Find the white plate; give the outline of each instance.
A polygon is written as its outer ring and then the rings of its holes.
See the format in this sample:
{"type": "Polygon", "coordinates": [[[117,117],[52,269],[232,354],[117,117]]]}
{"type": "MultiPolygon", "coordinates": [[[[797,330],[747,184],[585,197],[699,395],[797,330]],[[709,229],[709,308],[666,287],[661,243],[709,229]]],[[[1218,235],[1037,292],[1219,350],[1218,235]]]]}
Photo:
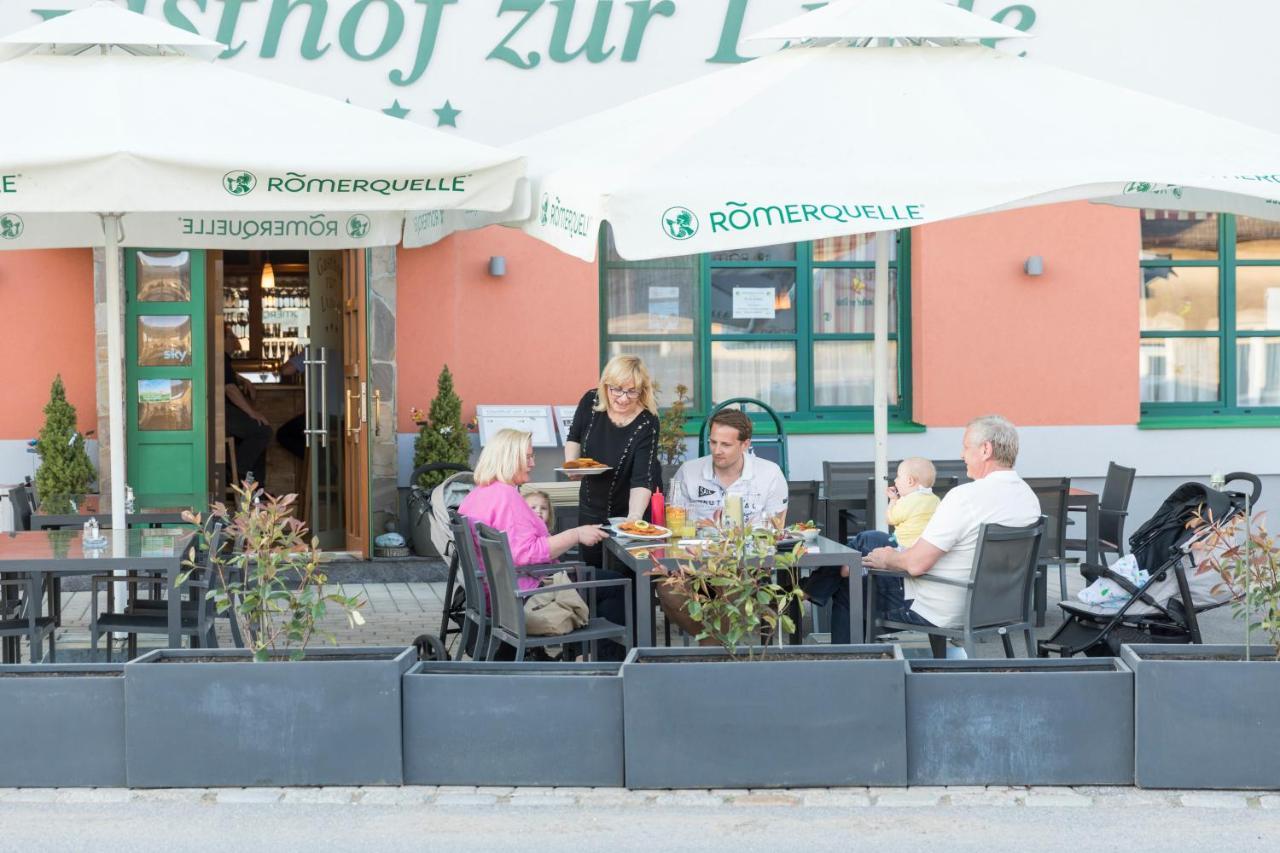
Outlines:
{"type": "Polygon", "coordinates": [[[588,468],[556,468],[555,471],[569,475],[577,474],[590,476],[612,470],[611,466],[588,468]]]}
{"type": "Polygon", "coordinates": [[[640,540],[665,540],[671,537],[671,531],[666,528],[659,528],[665,532],[650,534],[640,534],[624,532],[615,527],[609,528],[617,537],[640,540]]]}

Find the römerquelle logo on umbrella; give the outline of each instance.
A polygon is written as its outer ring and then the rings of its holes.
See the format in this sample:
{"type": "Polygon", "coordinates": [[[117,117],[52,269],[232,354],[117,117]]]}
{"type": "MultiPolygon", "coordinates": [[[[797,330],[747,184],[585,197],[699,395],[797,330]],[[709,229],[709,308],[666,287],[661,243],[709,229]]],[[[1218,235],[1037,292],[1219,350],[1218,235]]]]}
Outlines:
{"type": "Polygon", "coordinates": [[[310,176],[305,173],[287,172],[283,175],[267,176],[263,182],[252,172],[245,170],[235,170],[225,174],[222,179],[223,188],[230,195],[240,197],[251,194],[262,182],[268,193],[311,194],[341,194],[372,193],[384,196],[403,194],[465,193],[467,179],[472,177],[471,173],[451,176],[404,178],[357,178],[322,176],[310,176]]]}

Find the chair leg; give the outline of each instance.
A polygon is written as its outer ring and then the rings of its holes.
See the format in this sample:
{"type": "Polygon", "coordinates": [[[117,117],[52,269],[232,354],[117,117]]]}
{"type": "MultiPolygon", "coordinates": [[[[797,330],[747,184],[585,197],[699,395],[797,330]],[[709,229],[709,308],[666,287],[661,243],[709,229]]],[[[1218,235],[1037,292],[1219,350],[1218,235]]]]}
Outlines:
{"type": "MultiPolygon", "coordinates": [[[[464,615],[462,626],[459,632],[458,639],[459,645],[457,659],[461,660],[463,655],[466,654],[467,650],[473,630],[473,624],[470,618],[464,615]]],[[[472,659],[474,660],[479,650],[479,641],[477,637],[476,646],[472,648],[472,659]]]]}
{"type": "Polygon", "coordinates": [[[941,636],[929,635],[929,641],[932,654],[934,659],[946,659],[946,651],[947,639],[941,636]]]}
{"type": "Polygon", "coordinates": [[[486,661],[493,661],[496,657],[497,648],[499,641],[496,635],[491,634],[488,643],[485,658],[486,661]]]}
{"type": "Polygon", "coordinates": [[[1004,649],[1006,658],[1011,659],[1015,657],[1012,642],[1007,630],[1007,629],[1002,628],[998,630],[1004,649]]]}
{"type": "Polygon", "coordinates": [[[1028,628],[1024,630],[1024,635],[1027,651],[1029,657],[1037,657],[1039,648],[1032,630],[1028,628]]]}
{"type": "Polygon", "coordinates": [[[1067,580],[1067,564],[1064,559],[1058,562],[1060,586],[1060,601],[1066,601],[1068,597],[1067,580]]]}
{"type": "Polygon", "coordinates": [[[522,638],[517,644],[515,655],[515,662],[523,662],[525,657],[525,645],[522,638]]]}

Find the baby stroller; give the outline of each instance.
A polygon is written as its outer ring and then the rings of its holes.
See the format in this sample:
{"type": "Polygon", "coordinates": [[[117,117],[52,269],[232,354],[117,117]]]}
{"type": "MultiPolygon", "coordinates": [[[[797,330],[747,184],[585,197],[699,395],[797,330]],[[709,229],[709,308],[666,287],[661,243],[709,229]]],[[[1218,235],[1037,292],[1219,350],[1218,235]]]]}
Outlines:
{"type": "Polygon", "coordinates": [[[457,463],[431,463],[416,467],[411,476],[410,513],[416,549],[422,547],[422,540],[428,539],[435,550],[448,564],[445,604],[439,635],[423,635],[414,640],[421,659],[448,659],[447,649],[449,636],[460,630],[465,601],[462,587],[456,584],[458,558],[449,523],[449,511],[456,511],[464,499],[474,488],[474,480],[471,468],[457,463]],[[438,471],[456,471],[428,493],[417,484],[421,474],[438,471]]]}
{"type": "Polygon", "coordinates": [[[1251,509],[1261,495],[1261,482],[1255,475],[1237,471],[1226,476],[1226,482],[1243,481],[1251,484],[1251,495],[1229,490],[1219,491],[1198,483],[1185,483],[1173,491],[1153,516],[1130,537],[1130,549],[1140,568],[1150,573],[1148,579],[1139,586],[1106,567],[1081,565],[1082,572],[1089,581],[1104,578],[1130,593],[1130,598],[1117,610],[1070,600],[1059,603],[1067,619],[1051,638],[1038,644],[1039,656],[1118,656],[1122,644],[1153,643],[1202,643],[1197,615],[1231,602],[1231,595],[1220,587],[1221,577],[1215,572],[1197,573],[1192,547],[1205,538],[1208,530],[1188,528],[1188,522],[1198,515],[1219,524],[1251,509]]]}

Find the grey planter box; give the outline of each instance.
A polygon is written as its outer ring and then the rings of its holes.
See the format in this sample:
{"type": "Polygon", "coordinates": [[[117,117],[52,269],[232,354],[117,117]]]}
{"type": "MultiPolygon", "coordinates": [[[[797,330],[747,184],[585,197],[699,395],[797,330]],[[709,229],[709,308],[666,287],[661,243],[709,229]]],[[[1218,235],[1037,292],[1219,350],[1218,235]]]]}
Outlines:
{"type": "Polygon", "coordinates": [[[1138,786],[1153,788],[1280,789],[1280,665],[1270,647],[1253,646],[1252,661],[1244,661],[1245,646],[1141,644],[1122,646],[1122,658],[1135,675],[1135,775],[1138,786]]]}
{"type": "Polygon", "coordinates": [[[122,664],[0,665],[0,787],[78,787],[121,786],[125,784],[125,694],[122,664]]]}
{"type": "Polygon", "coordinates": [[[802,659],[751,661],[688,661],[681,658],[723,654],[715,648],[634,648],[622,667],[624,702],[626,782],[630,788],[820,787],[854,785],[904,785],[906,780],[904,665],[899,648],[888,645],[786,646],[783,655],[805,655],[802,659]],[[864,655],[864,659],[839,659],[843,655],[864,655]]]}
{"type": "Polygon", "coordinates": [[[403,678],[405,783],[434,785],[617,786],[623,785],[623,736],[622,685],[618,664],[546,663],[423,662],[403,678]]]}
{"type": "Polygon", "coordinates": [[[907,661],[906,690],[908,777],[911,785],[1063,785],[1096,784],[1129,785],[1133,783],[1133,674],[1115,658],[1077,658],[1071,659],[917,660],[907,661]]]}
{"type": "Polygon", "coordinates": [[[311,648],[305,660],[252,663],[249,651],[234,649],[158,650],[125,665],[127,783],[132,787],[186,787],[308,785],[401,785],[401,679],[416,661],[414,648],[311,648]]]}

